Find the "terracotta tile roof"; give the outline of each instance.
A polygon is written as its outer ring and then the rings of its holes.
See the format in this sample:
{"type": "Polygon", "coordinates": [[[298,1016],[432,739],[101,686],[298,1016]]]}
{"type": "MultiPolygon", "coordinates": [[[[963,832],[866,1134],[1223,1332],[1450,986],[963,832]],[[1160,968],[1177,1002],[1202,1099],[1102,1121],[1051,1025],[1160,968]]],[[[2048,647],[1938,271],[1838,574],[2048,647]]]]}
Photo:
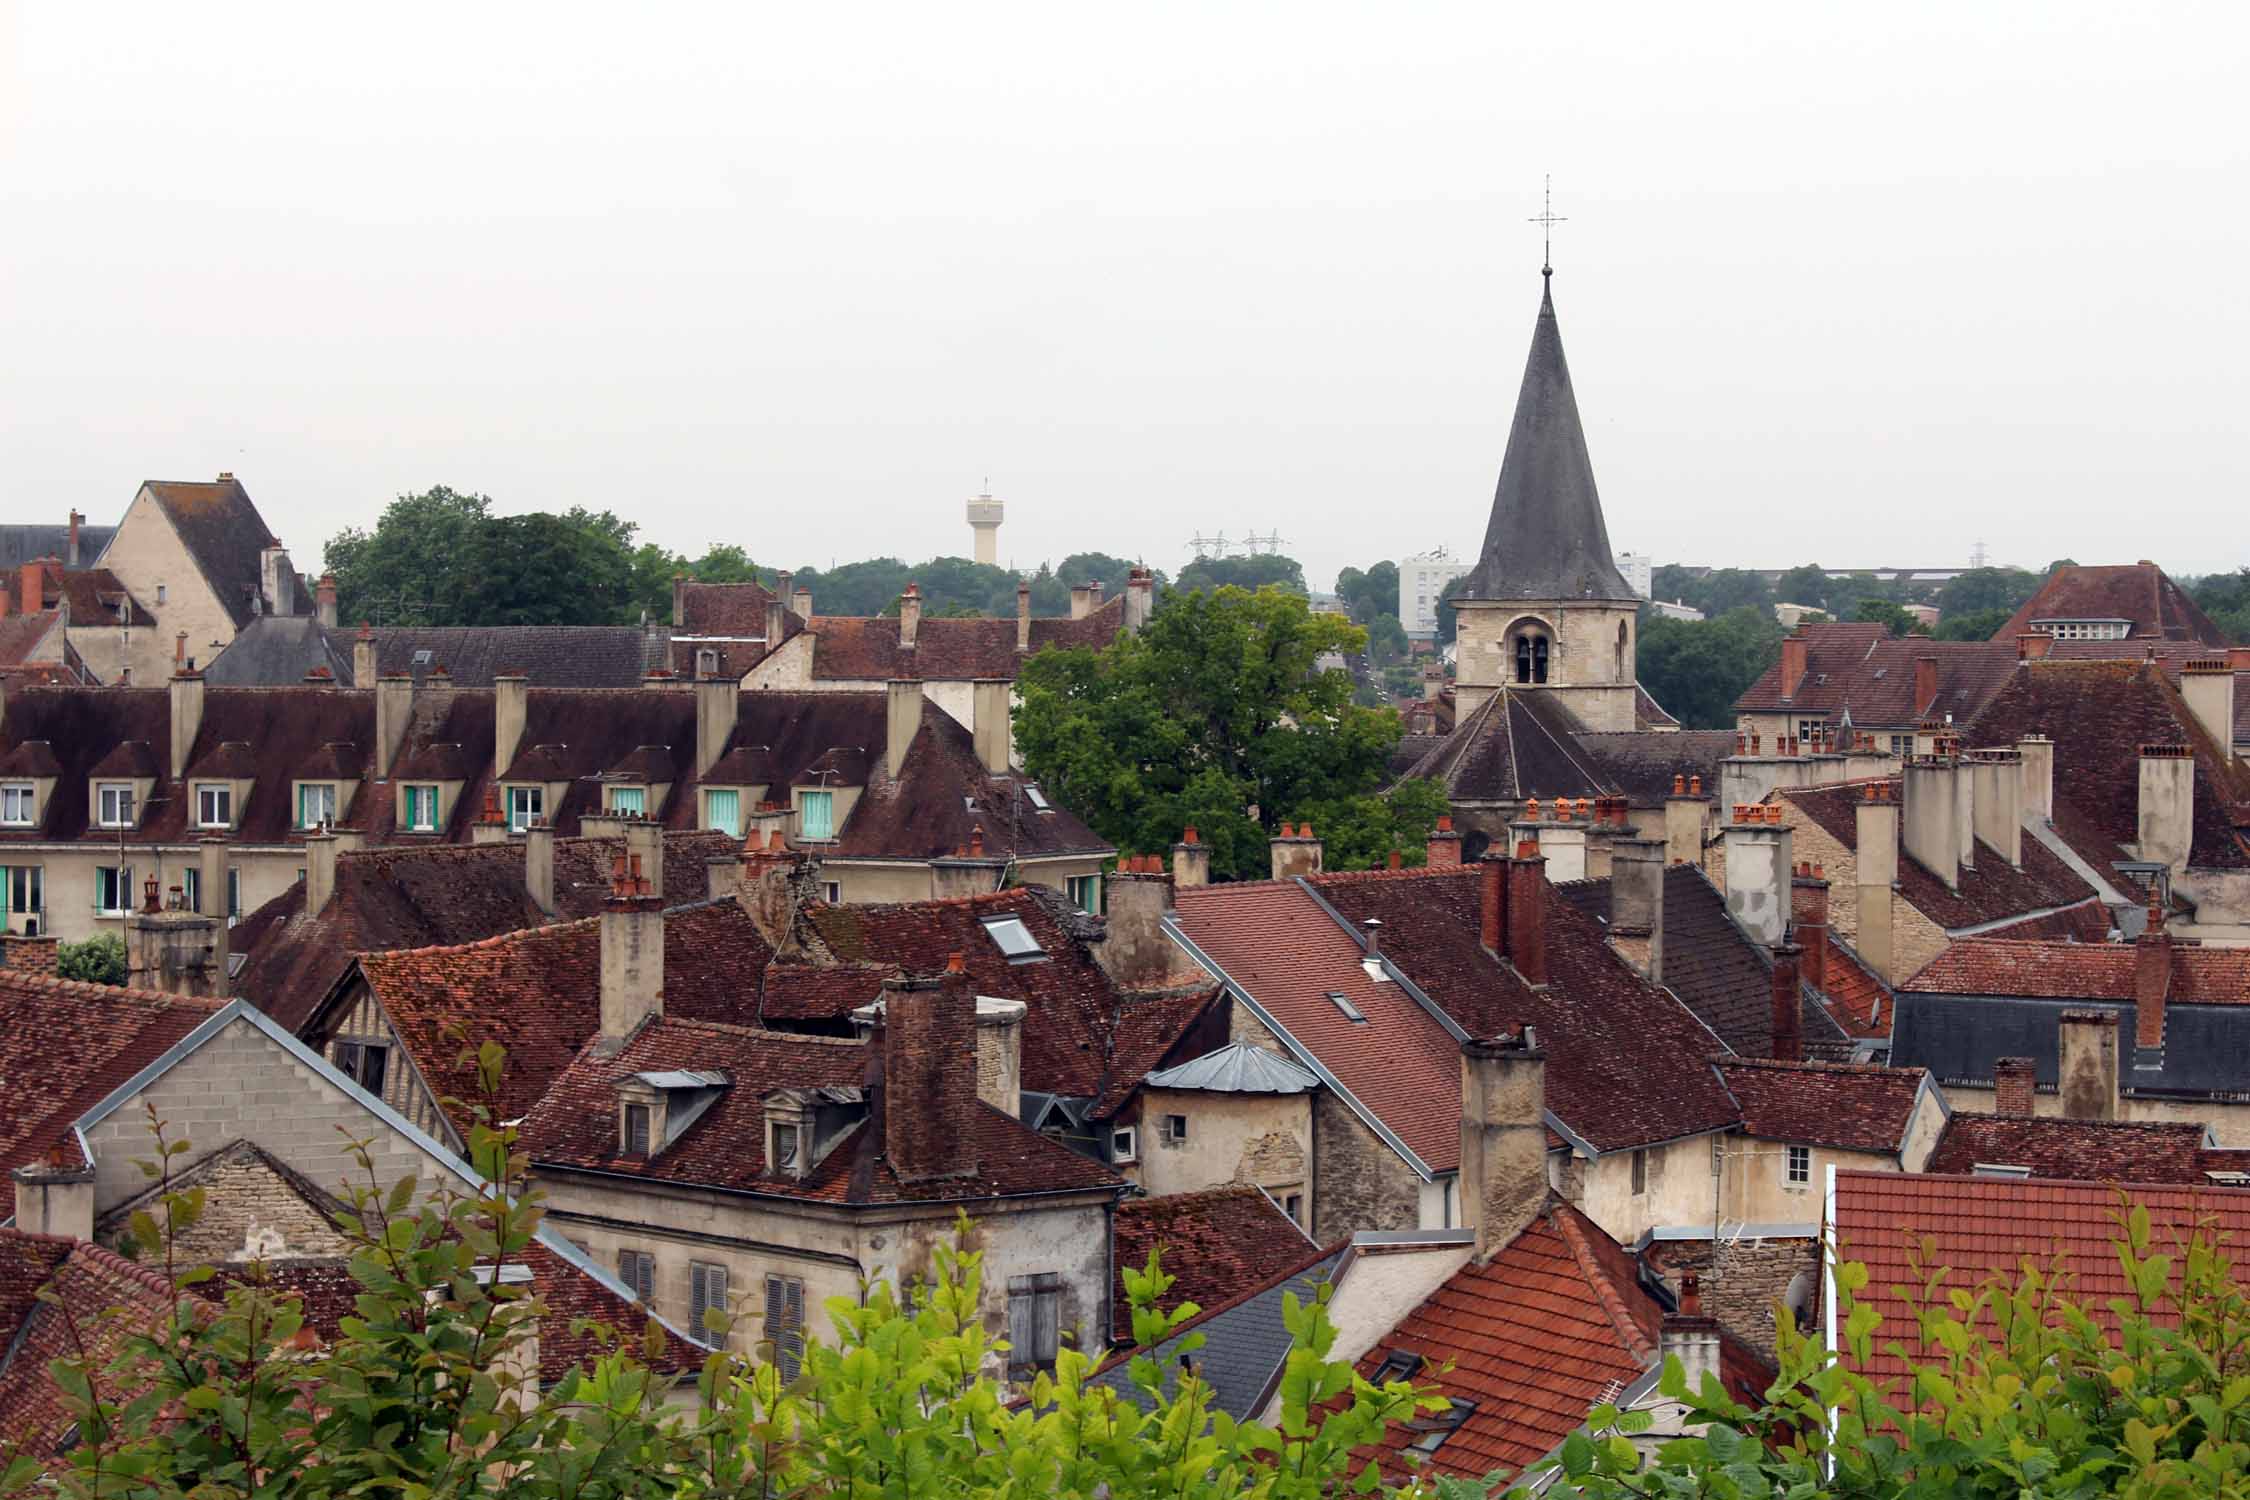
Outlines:
{"type": "MultiPolygon", "coordinates": [[[[1904,1378],[1905,1364],[1885,1348],[1897,1342],[1920,1359],[1933,1357],[1920,1348],[1918,1321],[1900,1289],[1924,1287],[1933,1268],[1948,1267],[1947,1287],[1971,1292],[1991,1276],[2015,1279],[2025,1257],[2046,1264],[2059,1254],[2067,1257],[2072,1299],[2115,1334],[2108,1301],[2130,1295],[2113,1246],[2121,1204],[2117,1186],[2097,1183],[1846,1171],[1836,1174],[1835,1227],[1844,1259],[1864,1263],[1871,1274],[1859,1298],[1882,1313],[1863,1372],[1879,1381],[1904,1378]]],[[[2250,1194],[2240,1190],[2138,1185],[2128,1190],[2131,1202],[2148,1210],[2154,1244],[2167,1247],[2185,1238],[2192,1225],[2208,1216],[2236,1244],[2250,1233],[2250,1194]]]]}
{"type": "Polygon", "coordinates": [[[884,981],[903,972],[899,964],[873,963],[812,964],[776,962],[767,967],[761,984],[759,1018],[767,1024],[793,1021],[846,1022],[854,1011],[879,999],[884,981]]]}
{"type": "MultiPolygon", "coordinates": [[[[2049,660],[2114,660],[2153,661],[2174,685],[2178,684],[2182,667],[2192,661],[2208,660],[2218,654],[2218,648],[2201,642],[2161,641],[2145,638],[2117,640],[2055,640],[2046,648],[2049,660]]],[[[2236,670],[2234,674],[2234,715],[2231,738],[2235,745],[2250,743],[2250,671],[2236,670]]]]}
{"type": "Polygon", "coordinates": [[[1788,713],[1840,719],[1848,712],[1851,723],[1865,730],[1903,729],[1925,718],[1950,716],[1965,723],[2005,684],[2018,662],[2013,641],[1938,641],[1923,637],[1889,638],[1881,626],[1834,623],[1799,627],[1807,646],[1807,668],[1794,699],[1781,696],[1781,664],[1770,667],[1734,703],[1736,713],[1788,713]],[[1935,696],[1927,706],[1917,703],[1917,660],[1934,657],[1937,675],[1935,696]]]}
{"type": "MultiPolygon", "coordinates": [[[[1662,1310],[1640,1286],[1627,1253],[1575,1209],[1555,1203],[1486,1264],[1466,1264],[1359,1359],[1359,1374],[1373,1380],[1390,1350],[1421,1355],[1425,1367],[1413,1378],[1475,1408],[1426,1460],[1423,1472],[1478,1479],[1496,1469],[1519,1470],[1548,1453],[1583,1424],[1587,1409],[1640,1378],[1656,1357],[1662,1310]]],[[[1406,1452],[1422,1435],[1403,1422],[1392,1427],[1381,1446],[1368,1452],[1394,1480],[1408,1474],[1406,1452]]]]}
{"type": "Polygon", "coordinates": [[[615,1056],[600,1056],[590,1043],[545,1093],[523,1126],[523,1139],[536,1167],[589,1169],[681,1184],[847,1204],[972,1202],[999,1196],[1123,1189],[1125,1181],[1105,1165],[1073,1152],[987,1105],[979,1104],[973,1115],[978,1169],[973,1175],[902,1185],[883,1156],[883,1123],[876,1112],[849,1129],[801,1182],[766,1172],[763,1096],[780,1089],[828,1086],[856,1089],[880,1082],[879,1054],[863,1043],[666,1017],[639,1030],[615,1056]],[[619,1152],[615,1082],[636,1072],[671,1069],[717,1070],[729,1075],[725,1092],[677,1140],[652,1157],[627,1157],[619,1152]]]}
{"type": "MultiPolygon", "coordinates": [[[[916,645],[910,652],[900,647],[898,618],[815,616],[808,627],[814,635],[813,676],[819,680],[881,681],[908,675],[926,680],[1015,679],[1022,658],[1016,650],[1018,624],[1014,618],[933,618],[925,614],[918,625],[916,645]]],[[[1041,617],[1031,621],[1031,652],[1049,647],[1098,649],[1108,645],[1123,628],[1125,596],[1120,593],[1081,619],[1041,617]]]]}
{"type": "Polygon", "coordinates": [[[1974,1114],[1954,1114],[1925,1168],[1930,1173],[1968,1175],[1981,1165],[2023,1168],[2035,1177],[2107,1182],[2204,1184],[2202,1155],[2208,1128],[2198,1123],[2079,1120],[2065,1118],[1974,1114]]]}
{"type": "Polygon", "coordinates": [[[1890,986],[1872,972],[1852,949],[1834,934],[1833,928],[1828,932],[1823,1008],[1845,1034],[1864,1040],[1889,1040],[1895,1002],[1890,986]]]}
{"type": "Polygon", "coordinates": [[[1161,1305],[1168,1311],[1190,1302],[1207,1311],[1232,1302],[1270,1281],[1276,1269],[1320,1253],[1308,1236],[1255,1184],[1237,1183],[1196,1192],[1129,1199],[1119,1205],[1115,1216],[1113,1260],[1116,1270],[1112,1327],[1122,1339],[1131,1333],[1131,1312],[1122,1272],[1144,1270],[1151,1250],[1160,1251],[1164,1272],[1177,1278],[1161,1305]]]}
{"type": "MultiPolygon", "coordinates": [[[[82,1159],[70,1127],[84,1114],[217,1011],[220,1002],[188,999],[158,992],[69,981],[23,969],[0,968],[0,1172],[40,1162],[60,1148],[74,1164],[82,1159]]],[[[12,1181],[4,1202],[13,1205],[12,1181]]]]}
{"type": "MultiPolygon", "coordinates": [[[[2136,946],[2132,944],[2089,944],[1980,938],[1955,941],[1901,987],[1915,992],[1978,996],[2029,996],[2072,999],[2097,999],[2129,1004],[2135,999],[2136,946]]],[[[2167,996],[2173,1003],[2250,1005],[2250,949],[2199,947],[2175,943],[2172,956],[2172,984],[2167,996]]]]}
{"type": "Polygon", "coordinates": [[[1741,1106],[1744,1131],[1760,1139],[1894,1155],[1901,1149],[1926,1073],[1923,1069],[1817,1062],[1789,1063],[1766,1060],[1727,1059],[1716,1064],[1720,1077],[1741,1106]]]}
{"type": "Polygon", "coordinates": [[[2250,867],[2250,855],[2238,830],[2250,819],[2250,775],[2235,764],[2231,752],[2206,734],[2163,671],[2144,662],[2052,660],[2028,663],[1971,723],[1967,743],[2010,743],[2036,733],[2054,740],[2054,784],[2057,803],[2072,802],[2107,842],[2121,847],[2138,843],[2138,750],[2142,744],[2188,744],[2196,760],[2191,866],[2235,869],[2250,867]]]}
{"type": "Polygon", "coordinates": [[[113,572],[105,568],[75,570],[47,569],[51,588],[57,596],[68,603],[68,619],[75,626],[91,626],[114,623],[121,619],[135,627],[152,628],[159,622],[131,594],[113,572]]]}
{"type": "Polygon", "coordinates": [[[2132,621],[2131,635],[2224,646],[2225,635],[2160,567],[2146,561],[2130,565],[2094,566],[2069,565],[2059,568],[2003,626],[1993,639],[2014,648],[2015,638],[2045,621],[2122,619],[2132,621]]]}
{"type": "MultiPolygon", "coordinates": [[[[1704,1061],[1721,1046],[1713,1032],[1672,995],[1649,985],[1607,946],[1601,928],[1550,889],[1545,943],[1551,983],[1535,991],[1480,945],[1478,870],[1325,875],[1311,882],[1351,924],[1381,918],[1384,955],[1470,1035],[1491,1036],[1529,1024],[1536,1026],[1547,1054],[1547,1107],[1577,1136],[1602,1152],[1726,1128],[1739,1114],[1704,1061]]],[[[1428,1065],[1433,1078],[1442,1072],[1443,1129],[1458,1136],[1459,1052],[1446,1037],[1440,1058],[1428,1065]]],[[[1385,1057],[1377,1066],[1405,1071],[1403,1058],[1385,1057]]],[[[1422,1079],[1424,1064],[1415,1061],[1410,1079],[1422,1079]]]]}
{"type": "MultiPolygon", "coordinates": [[[[536,926],[597,915],[609,890],[609,864],[622,839],[556,839],[554,879],[556,919],[541,911],[525,891],[525,848],[520,841],[483,845],[430,845],[346,852],[338,856],[335,893],[324,910],[308,916],[303,910],[304,886],[298,882],[235,925],[229,946],[246,956],[233,989],[293,1031],[300,1029],[357,952],[454,946],[536,926]]],[[[717,832],[672,832],[665,837],[664,889],[676,905],[702,899],[708,886],[708,861],[736,853],[738,842],[717,832]]]]}
{"type": "MultiPolygon", "coordinates": [[[[2074,872],[2066,862],[2027,831],[2020,840],[2021,868],[2010,865],[1998,850],[1978,839],[1974,867],[1960,870],[1958,890],[1951,888],[1907,853],[1901,815],[1897,865],[1899,895],[1934,923],[1950,931],[2098,900],[2098,893],[2074,872]]],[[[1778,796],[1847,849],[1857,851],[1857,806],[1865,798],[1868,782],[1859,781],[1805,789],[1783,789],[1778,796]]],[[[1900,795],[1898,779],[1886,781],[1894,799],[1900,795]]]]}
{"type": "Polygon", "coordinates": [[[976,994],[1026,1003],[1020,1076],[1024,1089],[1097,1101],[1093,1117],[1104,1118],[1131,1095],[1149,1070],[1223,1042],[1223,1017],[1213,1016],[1214,984],[1199,983],[1175,992],[1151,995],[1122,994],[1097,962],[1087,941],[1101,926],[1048,888],[1027,886],[956,900],[843,906],[811,905],[804,919],[834,960],[928,973],[942,969],[951,953],[961,952],[976,994]],[[1009,915],[1019,919],[1047,957],[1037,962],[1012,963],[987,933],[984,922],[1009,915]]]}
{"type": "MultiPolygon", "coordinates": [[[[242,485],[231,477],[215,482],[146,481],[142,487],[166,517],[237,629],[258,615],[262,581],[261,553],[277,542],[242,485]]],[[[313,600],[300,579],[294,591],[296,608],[289,613],[311,614],[313,600]]]]}
{"type": "Polygon", "coordinates": [[[0,1228],[0,1335],[9,1356],[0,1366],[0,1457],[20,1454],[45,1463],[53,1459],[76,1424],[49,1370],[55,1360],[83,1357],[91,1363],[97,1392],[114,1405],[130,1398],[138,1388],[120,1385],[111,1367],[125,1352],[128,1340],[151,1329],[172,1305],[169,1291],[161,1276],[95,1244],[0,1228]],[[42,1288],[54,1302],[34,1300],[42,1288]]]}

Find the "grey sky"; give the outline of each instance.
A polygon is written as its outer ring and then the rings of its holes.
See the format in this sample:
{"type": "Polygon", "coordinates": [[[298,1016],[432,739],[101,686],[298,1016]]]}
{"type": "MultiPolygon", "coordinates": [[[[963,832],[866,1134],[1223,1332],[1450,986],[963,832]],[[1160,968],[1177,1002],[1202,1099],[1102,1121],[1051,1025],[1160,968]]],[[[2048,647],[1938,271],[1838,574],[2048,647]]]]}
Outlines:
{"type": "Polygon", "coordinates": [[[2195,571],[2247,563],[2250,201],[2243,94],[2250,11],[2238,5],[1225,6],[295,7],[0,5],[0,516],[115,519],[139,479],[237,472],[299,558],[400,491],[440,483],[490,492],[504,509],[610,506],[677,548],[732,539],[769,565],[968,550],[961,505],[986,473],[1009,508],[1004,562],[1095,547],[1175,569],[1194,530],[1279,529],[1319,586],[1342,564],[1479,540],[1538,295],[1538,180],[1556,176],[1556,297],[1615,545],[1678,561],[1959,563],[1980,535],[2004,561],[2157,559],[2195,571]]]}

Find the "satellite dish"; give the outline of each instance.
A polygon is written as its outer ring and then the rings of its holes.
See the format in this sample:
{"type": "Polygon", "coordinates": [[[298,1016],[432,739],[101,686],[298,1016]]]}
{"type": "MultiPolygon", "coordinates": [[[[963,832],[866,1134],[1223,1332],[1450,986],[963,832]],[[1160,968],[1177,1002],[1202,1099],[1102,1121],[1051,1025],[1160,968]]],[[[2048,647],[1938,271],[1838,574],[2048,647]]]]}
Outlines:
{"type": "Polygon", "coordinates": [[[1814,1273],[1808,1269],[1797,1273],[1790,1281],[1782,1299],[1785,1307],[1789,1310],[1799,1331],[1806,1331],[1812,1324],[1814,1293],[1814,1273]]]}

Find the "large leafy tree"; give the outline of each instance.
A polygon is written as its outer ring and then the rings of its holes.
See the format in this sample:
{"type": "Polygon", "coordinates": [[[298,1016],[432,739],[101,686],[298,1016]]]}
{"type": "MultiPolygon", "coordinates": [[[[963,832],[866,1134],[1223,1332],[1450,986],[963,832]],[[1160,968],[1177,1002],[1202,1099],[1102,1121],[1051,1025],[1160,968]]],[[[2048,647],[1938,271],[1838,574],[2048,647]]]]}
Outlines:
{"type": "Polygon", "coordinates": [[[2230,642],[2250,645],[2250,566],[2233,572],[2208,575],[2194,581],[2189,591],[2195,601],[2226,634],[2230,642]]]}
{"type": "Polygon", "coordinates": [[[1370,624],[1383,615],[1396,617],[1399,604],[1399,575],[1396,563],[1385,559],[1364,570],[1348,566],[1339,573],[1336,583],[1336,593],[1341,597],[1354,620],[1364,625],[1370,624]]]}
{"type": "Polygon", "coordinates": [[[1294,559],[1277,554],[1261,554],[1239,557],[1199,558],[1181,571],[1175,585],[1182,590],[1208,590],[1228,586],[1257,590],[1270,586],[1301,594],[1308,592],[1301,565],[1294,559]]]}
{"type": "Polygon", "coordinates": [[[384,511],[372,532],[349,527],[329,540],[324,551],[325,567],[337,578],[341,618],[399,625],[446,625],[472,623],[464,614],[473,608],[467,580],[492,503],[486,495],[459,492],[442,485],[420,493],[399,496],[384,511]]]}
{"type": "Polygon", "coordinates": [[[1966,615],[1995,610],[2011,613],[2029,600],[2044,579],[2022,569],[1985,567],[1971,569],[1946,582],[1938,592],[1936,600],[1941,616],[1966,615]]]}
{"type": "Polygon", "coordinates": [[[1778,656],[1782,630],[1769,612],[1745,607],[1706,621],[1678,621],[1644,610],[1636,655],[1638,680],[1658,702],[1690,729],[1721,729],[1733,725],[1733,703],[1778,656]]]}
{"type": "Polygon", "coordinates": [[[1039,652],[1022,668],[1015,731],[1028,772],[1105,837],[1126,851],[1166,848],[1191,824],[1212,847],[1214,874],[1240,879],[1268,869],[1266,841],[1282,821],[1310,820],[1329,843],[1327,858],[1340,869],[1379,862],[1393,847],[1418,860],[1443,797],[1418,783],[1386,798],[1387,759],[1401,732],[1395,711],[1354,705],[1349,674],[1317,665],[1324,655],[1362,651],[1366,634],[1341,617],[1313,613],[1302,596],[1273,586],[1255,591],[1223,587],[1210,591],[1168,591],[1146,630],[1101,649],[1039,652]]]}

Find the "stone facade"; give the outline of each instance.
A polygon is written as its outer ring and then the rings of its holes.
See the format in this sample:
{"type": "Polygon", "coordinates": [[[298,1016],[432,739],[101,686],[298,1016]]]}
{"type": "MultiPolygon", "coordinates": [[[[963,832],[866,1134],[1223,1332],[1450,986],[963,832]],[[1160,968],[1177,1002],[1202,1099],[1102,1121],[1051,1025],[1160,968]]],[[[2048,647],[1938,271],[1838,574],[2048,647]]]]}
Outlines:
{"type": "Polygon", "coordinates": [[[1806,1327],[1819,1327],[1822,1251],[1817,1238],[1732,1239],[1716,1250],[1710,1240],[1671,1240],[1654,1242],[1647,1254],[1648,1263],[1676,1286],[1682,1273],[1694,1270],[1700,1277],[1703,1310],[1727,1331],[1757,1350],[1770,1351],[1776,1342],[1776,1304],[1787,1304],[1795,1287],[1805,1310],[1806,1327]]]}
{"type": "Polygon", "coordinates": [[[1311,1227],[1319,1203],[1307,1174],[1313,1157],[1314,1092],[1295,1094],[1223,1093],[1143,1087],[1134,1107],[1138,1126],[1138,1162],[1118,1168],[1153,1196],[1191,1192],[1235,1182],[1255,1183],[1286,1208],[1296,1199],[1300,1224],[1311,1227]],[[1172,1139],[1163,1127],[1167,1115],[1184,1118],[1188,1126],[1185,1139],[1172,1139]]]}
{"type": "Polygon", "coordinates": [[[1323,1244],[1367,1230],[1410,1230],[1423,1227],[1422,1180],[1393,1149],[1370,1129],[1343,1100],[1324,1088],[1313,1105],[1314,1200],[1313,1237],[1323,1244]]]}
{"type": "MultiPolygon", "coordinates": [[[[353,1247],[312,1193],[248,1142],[238,1140],[179,1170],[170,1188],[197,1187],[207,1194],[203,1214],[173,1239],[173,1254],[188,1265],[239,1263],[255,1260],[349,1257],[353,1247]]],[[[97,1229],[97,1239],[113,1247],[128,1231],[128,1218],[137,1208],[160,1214],[156,1201],[167,1188],[155,1185],[106,1213],[97,1229]]]]}

